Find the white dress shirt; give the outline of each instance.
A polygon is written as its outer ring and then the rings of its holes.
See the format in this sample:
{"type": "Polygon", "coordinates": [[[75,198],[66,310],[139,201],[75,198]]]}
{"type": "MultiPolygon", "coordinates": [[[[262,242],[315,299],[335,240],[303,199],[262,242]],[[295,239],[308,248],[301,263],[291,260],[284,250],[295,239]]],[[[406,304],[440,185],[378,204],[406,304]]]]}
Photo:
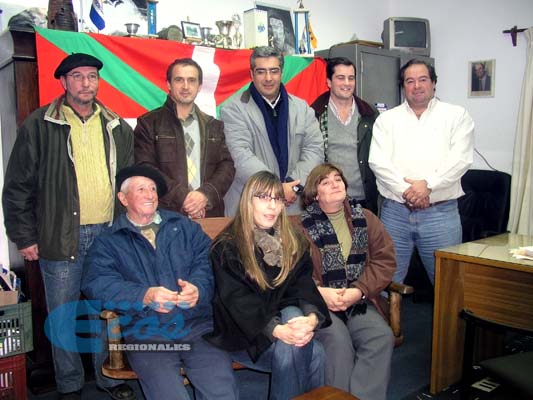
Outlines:
{"type": "Polygon", "coordinates": [[[459,180],[473,162],[474,133],[474,121],[463,107],[442,102],[434,97],[419,119],[406,102],[380,115],[375,122],[369,157],[369,163],[376,176],[378,190],[383,197],[403,203],[402,193],[411,185],[403,179],[426,180],[431,191],[430,203],[454,199],[464,194],[459,180]]]}

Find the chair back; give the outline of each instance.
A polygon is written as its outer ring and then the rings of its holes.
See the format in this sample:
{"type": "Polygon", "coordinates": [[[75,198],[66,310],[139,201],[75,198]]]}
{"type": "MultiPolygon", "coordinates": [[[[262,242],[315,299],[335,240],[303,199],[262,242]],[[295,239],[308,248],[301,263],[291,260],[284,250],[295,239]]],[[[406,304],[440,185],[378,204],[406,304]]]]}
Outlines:
{"type": "Polygon", "coordinates": [[[471,169],[464,174],[461,180],[462,187],[465,195],[458,199],[458,205],[463,231],[463,242],[470,241],[506,232],[509,214],[511,182],[511,176],[504,172],[488,170],[481,170],[471,169]]]}
{"type": "Polygon", "coordinates": [[[194,221],[201,225],[203,231],[212,239],[213,239],[228,225],[232,218],[228,217],[213,217],[209,218],[196,219],[194,221]]]}

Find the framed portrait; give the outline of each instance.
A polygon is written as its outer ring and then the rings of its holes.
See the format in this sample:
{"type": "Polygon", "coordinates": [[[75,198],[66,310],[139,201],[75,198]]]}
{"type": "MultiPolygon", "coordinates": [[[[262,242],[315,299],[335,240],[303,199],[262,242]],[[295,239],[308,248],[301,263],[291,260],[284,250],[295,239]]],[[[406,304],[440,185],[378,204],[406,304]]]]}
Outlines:
{"type": "Polygon", "coordinates": [[[491,60],[482,60],[469,62],[469,68],[468,72],[469,78],[469,84],[468,97],[494,97],[495,79],[495,59],[491,60]]]}
{"type": "Polygon", "coordinates": [[[183,37],[188,41],[201,41],[202,39],[200,24],[186,21],[181,21],[183,37]]]}
{"type": "Polygon", "coordinates": [[[279,50],[284,54],[295,54],[295,40],[293,22],[291,9],[256,1],[256,8],[267,12],[268,36],[268,41],[269,45],[279,50]]]}

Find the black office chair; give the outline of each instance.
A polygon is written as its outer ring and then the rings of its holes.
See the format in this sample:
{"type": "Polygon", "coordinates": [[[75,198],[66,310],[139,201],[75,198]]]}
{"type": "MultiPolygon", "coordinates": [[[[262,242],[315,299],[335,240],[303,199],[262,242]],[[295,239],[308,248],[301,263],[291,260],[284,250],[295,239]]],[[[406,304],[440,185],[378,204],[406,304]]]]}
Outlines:
{"type": "MultiPolygon", "coordinates": [[[[526,399],[533,399],[533,381],[532,377],[533,363],[533,351],[525,351],[487,359],[479,362],[479,366],[490,376],[499,382],[507,384],[513,391],[513,400],[526,399]]],[[[521,335],[529,336],[533,335],[533,330],[523,329],[501,324],[478,316],[466,309],[461,312],[461,317],[466,321],[466,326],[463,359],[463,369],[461,381],[461,399],[465,400],[469,398],[474,377],[473,369],[475,340],[477,327],[494,333],[503,335],[509,332],[521,335]]]]}
{"type": "Polygon", "coordinates": [[[471,169],[464,174],[461,180],[462,187],[465,195],[458,199],[458,205],[463,231],[463,242],[466,242],[483,238],[506,232],[509,214],[511,182],[511,176],[504,172],[488,170],[481,170],[471,169]]]}

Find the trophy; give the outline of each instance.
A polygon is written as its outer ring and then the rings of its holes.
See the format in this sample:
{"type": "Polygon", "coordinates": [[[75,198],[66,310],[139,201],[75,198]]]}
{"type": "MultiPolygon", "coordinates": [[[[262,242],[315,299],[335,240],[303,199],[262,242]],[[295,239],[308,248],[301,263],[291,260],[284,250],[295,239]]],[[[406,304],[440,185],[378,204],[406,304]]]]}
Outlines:
{"type": "Polygon", "coordinates": [[[237,49],[241,48],[242,40],[242,35],[239,31],[240,25],[241,27],[241,22],[240,15],[236,13],[237,14],[233,14],[232,18],[234,30],[235,30],[233,37],[233,47],[237,49]]]}
{"type": "Polygon", "coordinates": [[[202,43],[202,44],[206,46],[210,46],[214,45],[213,40],[213,35],[210,33],[212,28],[210,27],[201,27],[202,43]]]}
{"type": "Polygon", "coordinates": [[[125,23],[126,31],[127,29],[128,36],[135,36],[137,33],[138,29],[140,25],[137,23],[125,23]]]}
{"type": "Polygon", "coordinates": [[[230,20],[220,20],[215,22],[215,23],[219,30],[220,34],[221,35],[217,35],[216,46],[224,48],[231,48],[231,39],[229,36],[230,30],[234,22],[230,20]]]}

